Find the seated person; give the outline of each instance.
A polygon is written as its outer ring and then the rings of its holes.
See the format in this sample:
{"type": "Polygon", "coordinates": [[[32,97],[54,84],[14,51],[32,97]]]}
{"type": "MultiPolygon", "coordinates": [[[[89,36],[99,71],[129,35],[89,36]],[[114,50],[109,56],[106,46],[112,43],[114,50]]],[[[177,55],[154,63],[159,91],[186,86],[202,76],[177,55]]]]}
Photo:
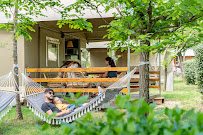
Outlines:
{"type": "MultiPolygon", "coordinates": [[[[104,78],[117,78],[117,71],[106,71],[104,74],[99,76],[99,77],[104,78]]],[[[105,63],[107,66],[108,67],[116,67],[116,66],[112,58],[110,57],[106,57],[105,59],[105,63]]]]}
{"type": "MultiPolygon", "coordinates": [[[[75,110],[76,108],[77,107],[73,104],[69,105],[71,104],[63,104],[61,100],[59,99],[61,98],[55,97],[54,96],[53,102],[58,109],[62,111],[64,111],[68,109],[70,109],[75,110]]],[[[84,105],[80,104],[79,103],[78,107],[82,107],[84,105]]]]}
{"type": "Polygon", "coordinates": [[[55,112],[56,112],[55,118],[56,117],[57,117],[67,114],[68,114],[74,109],[68,109],[64,111],[59,110],[56,106],[56,105],[53,104],[54,95],[54,91],[52,89],[48,88],[44,91],[45,101],[46,102],[42,104],[41,109],[46,113],[49,115],[52,115],[54,111],[55,112]]]}
{"type": "MultiPolygon", "coordinates": [[[[63,62],[65,63],[59,68],[67,68],[73,65],[73,63],[74,65],[73,60],[69,59],[63,62]]],[[[58,77],[63,78],[64,78],[64,72],[59,72],[58,75],[58,77]]]]}

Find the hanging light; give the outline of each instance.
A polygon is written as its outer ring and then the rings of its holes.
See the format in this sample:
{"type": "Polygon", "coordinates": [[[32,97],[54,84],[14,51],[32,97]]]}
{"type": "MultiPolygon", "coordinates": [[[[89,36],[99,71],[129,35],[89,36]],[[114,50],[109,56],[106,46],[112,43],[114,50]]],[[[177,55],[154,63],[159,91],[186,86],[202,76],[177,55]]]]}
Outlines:
{"type": "Polygon", "coordinates": [[[73,47],[73,42],[72,41],[68,41],[67,46],[68,47],[73,47]]]}

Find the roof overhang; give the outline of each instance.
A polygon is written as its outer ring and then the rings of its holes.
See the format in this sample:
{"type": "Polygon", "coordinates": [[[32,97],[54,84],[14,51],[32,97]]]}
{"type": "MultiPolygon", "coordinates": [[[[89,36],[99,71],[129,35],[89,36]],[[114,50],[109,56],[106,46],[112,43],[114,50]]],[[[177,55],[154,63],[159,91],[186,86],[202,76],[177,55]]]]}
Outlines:
{"type": "MultiPolygon", "coordinates": [[[[42,21],[57,21],[62,19],[60,14],[58,13],[58,9],[60,12],[60,9],[55,7],[53,8],[47,7],[47,9],[41,11],[43,15],[47,16],[46,17],[40,16],[39,17],[35,17],[29,16],[30,17],[35,21],[39,22],[42,21]]],[[[80,17],[87,18],[85,19],[101,18],[99,14],[98,14],[96,10],[92,10],[87,8],[81,13],[85,14],[82,16],[79,14],[78,14],[73,10],[69,12],[70,16],[72,14],[76,14],[80,17]]],[[[99,7],[99,11],[101,11],[101,13],[100,13],[103,18],[106,18],[113,17],[113,15],[112,13],[116,11],[115,9],[111,9],[107,12],[105,12],[103,7],[99,7]]],[[[0,11],[0,18],[1,16],[0,23],[4,23],[13,22],[13,16],[10,17],[12,18],[7,18],[2,11],[1,13],[0,11]]],[[[67,0],[60,0],[62,4],[63,4],[67,6],[71,4],[75,3],[76,0],[69,0],[67,3],[67,0]]],[[[14,8],[12,9],[8,8],[9,13],[13,13],[14,9],[14,8]]],[[[18,12],[23,14],[26,12],[24,11],[20,11],[18,12]]],[[[71,19],[77,19],[75,18],[68,18],[71,19]]]]}
{"type": "MultiPolygon", "coordinates": [[[[103,7],[100,7],[99,10],[103,12],[101,12],[102,18],[101,17],[95,10],[87,9],[83,11],[84,15],[79,17],[87,18],[86,19],[93,24],[93,32],[89,32],[86,30],[79,30],[71,29],[67,26],[69,25],[65,25],[61,28],[60,29],[57,25],[57,21],[60,20],[61,20],[61,15],[53,10],[52,8],[47,8],[47,10],[42,10],[42,14],[46,15],[46,17],[42,17],[42,16],[36,18],[36,17],[31,18],[35,21],[37,21],[39,26],[45,28],[50,29],[57,32],[62,32],[67,35],[72,35],[73,37],[76,35],[80,34],[80,36],[82,35],[87,41],[88,42],[92,42],[109,41],[109,39],[104,39],[103,36],[107,34],[107,28],[99,28],[99,26],[104,25],[107,23],[102,19],[104,19],[108,22],[112,21],[114,18],[112,13],[116,11],[115,9],[109,10],[107,13],[105,12],[103,7]]],[[[0,12],[0,18],[1,16],[0,23],[6,23],[13,22],[13,18],[6,18],[3,12],[0,12]]],[[[62,3],[68,5],[69,5],[75,2],[75,0],[69,0],[67,3],[67,0],[61,0],[62,3]]],[[[71,11],[70,14],[76,14],[76,12],[75,11],[71,11]]],[[[12,12],[12,9],[8,11],[12,12]]],[[[68,18],[71,19],[76,19],[74,18],[68,18]]],[[[21,11],[22,13],[24,12],[22,11],[21,11]]]]}

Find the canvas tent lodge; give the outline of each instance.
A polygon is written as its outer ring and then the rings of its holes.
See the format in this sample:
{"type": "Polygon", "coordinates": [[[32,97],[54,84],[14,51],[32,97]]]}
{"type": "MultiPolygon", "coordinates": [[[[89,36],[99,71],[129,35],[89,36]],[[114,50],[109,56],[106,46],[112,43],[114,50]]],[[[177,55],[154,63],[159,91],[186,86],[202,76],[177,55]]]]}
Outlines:
{"type": "MultiPolygon", "coordinates": [[[[23,36],[18,39],[18,64],[22,71],[27,66],[36,68],[55,67],[60,67],[63,63],[66,58],[76,58],[80,59],[81,57],[80,49],[86,47],[87,42],[107,40],[102,37],[107,33],[105,28],[100,29],[97,27],[106,23],[101,19],[97,12],[89,9],[85,9],[84,13],[86,13],[81,17],[88,19],[93,25],[93,32],[87,32],[86,30],[80,31],[81,30],[70,29],[67,24],[61,28],[56,25],[58,20],[61,20],[61,15],[55,10],[59,7],[52,8],[48,7],[40,12],[46,16],[40,16],[36,17],[34,16],[30,16],[33,20],[37,22],[38,24],[34,26],[35,32],[30,32],[32,39],[31,41],[27,41],[23,36]],[[72,41],[73,45],[68,50],[67,47],[68,41],[72,41]],[[48,51],[50,52],[48,55],[48,51]]],[[[7,73],[12,69],[13,65],[13,61],[12,57],[13,55],[12,46],[13,48],[12,41],[12,33],[5,30],[0,31],[0,47],[1,45],[0,53],[0,57],[5,59],[0,59],[0,63],[5,63],[1,66],[0,75],[7,73]]],[[[11,18],[7,18],[3,12],[0,12],[0,24],[8,23],[13,21],[13,14],[11,14],[11,18]]],[[[114,11],[110,9],[108,13],[101,13],[102,17],[106,19],[107,22],[111,21],[113,18],[112,12],[114,11]]],[[[75,2],[74,0],[68,2],[68,4],[66,0],[60,0],[61,3],[67,6],[75,2]]],[[[68,14],[78,14],[74,12],[76,11],[72,11],[68,14]]],[[[25,11],[20,11],[18,12],[24,14],[25,11]]],[[[13,12],[10,9],[9,12],[13,12]]]]}
{"type": "MultiPolygon", "coordinates": [[[[18,39],[18,52],[19,66],[22,70],[28,66],[31,68],[53,68],[60,67],[65,59],[81,59],[81,48],[86,48],[86,42],[98,41],[107,40],[102,38],[106,33],[106,29],[100,29],[97,27],[105,23],[100,18],[96,18],[94,19],[88,19],[88,21],[92,22],[93,26],[93,32],[88,32],[85,30],[82,31],[78,30],[70,29],[67,25],[60,28],[56,25],[57,21],[44,21],[38,22],[38,24],[34,26],[35,32],[30,32],[32,39],[31,41],[27,41],[23,36],[18,39]],[[72,47],[67,45],[72,41],[72,47]]],[[[0,56],[5,59],[0,59],[1,63],[5,63],[1,66],[0,75],[9,72],[13,65],[12,54],[13,56],[12,47],[12,37],[11,32],[6,32],[8,31],[4,30],[0,32],[0,41],[2,46],[3,46],[0,50],[0,56]]],[[[114,18],[107,18],[108,22],[114,18]]]]}
{"type": "MultiPolygon", "coordinates": [[[[108,41],[108,39],[103,39],[103,36],[108,33],[105,28],[100,29],[99,26],[105,24],[104,19],[96,18],[92,18],[87,20],[93,24],[93,32],[88,32],[85,30],[82,31],[68,28],[67,24],[61,28],[56,25],[58,21],[39,21],[37,25],[34,26],[35,32],[30,32],[32,39],[31,41],[27,41],[23,36],[18,39],[18,50],[19,66],[22,70],[27,67],[32,68],[53,68],[60,67],[63,63],[64,60],[69,59],[81,59],[81,49],[86,47],[89,48],[91,62],[91,67],[105,67],[104,59],[107,55],[107,48],[100,50],[101,55],[98,58],[98,52],[97,45],[103,44],[102,41],[108,41]],[[89,44],[94,44],[97,49],[90,49],[89,44]],[[72,46],[68,46],[68,42],[72,42],[72,46]]],[[[0,37],[1,35],[0,41],[3,46],[0,50],[0,54],[2,59],[1,58],[1,63],[5,63],[1,68],[0,75],[7,73],[12,68],[13,64],[12,55],[13,55],[12,48],[12,33],[5,30],[0,31],[0,37]]],[[[117,62],[117,66],[122,67],[127,67],[127,51],[123,52],[117,50],[116,54],[121,56],[117,62]]],[[[131,66],[135,66],[139,64],[139,55],[131,52],[131,66]]],[[[151,63],[155,63],[153,65],[159,66],[158,63],[158,57],[155,58],[151,57],[151,63]]],[[[108,22],[114,19],[111,17],[106,18],[108,22]]]]}
{"type": "MultiPolygon", "coordinates": [[[[26,67],[33,68],[53,68],[60,67],[63,63],[64,60],[69,59],[81,59],[81,49],[86,47],[86,43],[93,43],[93,41],[95,45],[102,41],[108,41],[108,39],[103,39],[103,35],[107,34],[106,28],[97,28],[100,26],[105,24],[104,20],[100,18],[100,17],[97,13],[90,11],[85,11],[86,13],[84,17],[88,19],[93,25],[93,32],[89,32],[85,30],[81,31],[80,30],[70,29],[67,24],[60,29],[57,25],[57,20],[61,20],[58,14],[52,12],[52,10],[48,10],[45,14],[49,17],[43,17],[35,18],[33,19],[39,23],[33,27],[35,30],[35,32],[30,32],[32,39],[31,41],[27,41],[23,36],[18,39],[18,64],[20,69],[24,72],[26,67]]],[[[0,31],[0,43],[4,47],[0,49],[0,56],[5,59],[0,59],[1,63],[5,63],[1,66],[0,75],[8,73],[12,69],[13,65],[13,61],[12,57],[13,53],[12,48],[12,33],[5,31],[0,31]]],[[[126,67],[127,65],[127,52],[122,52],[118,51],[117,54],[121,56],[117,62],[117,66],[126,67]]],[[[135,66],[139,64],[139,55],[131,53],[131,66],[135,66]]],[[[108,55],[104,54],[106,55],[102,55],[104,58],[92,55],[91,59],[92,57],[99,62],[99,65],[96,65],[93,67],[97,67],[101,65],[105,66],[104,63],[104,59],[108,55]]],[[[115,18],[112,17],[112,10],[107,13],[103,14],[102,15],[108,23],[115,18]]],[[[11,21],[3,16],[3,13],[0,13],[3,19],[0,22],[1,23],[6,23],[11,21]]],[[[151,63],[155,63],[155,66],[159,66],[158,62],[158,58],[156,55],[156,59],[151,60],[151,63]]],[[[37,74],[31,74],[31,77],[35,77],[37,74]]],[[[93,60],[91,63],[94,64],[93,60]]]]}

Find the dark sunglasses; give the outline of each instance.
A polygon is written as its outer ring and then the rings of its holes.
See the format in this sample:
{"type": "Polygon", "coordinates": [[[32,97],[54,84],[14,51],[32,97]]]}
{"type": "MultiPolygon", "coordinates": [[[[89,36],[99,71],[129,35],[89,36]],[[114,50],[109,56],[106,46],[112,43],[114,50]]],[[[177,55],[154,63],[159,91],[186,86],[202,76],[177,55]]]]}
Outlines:
{"type": "Polygon", "coordinates": [[[47,92],[51,95],[51,94],[54,95],[54,93],[52,92],[47,92]]]}

